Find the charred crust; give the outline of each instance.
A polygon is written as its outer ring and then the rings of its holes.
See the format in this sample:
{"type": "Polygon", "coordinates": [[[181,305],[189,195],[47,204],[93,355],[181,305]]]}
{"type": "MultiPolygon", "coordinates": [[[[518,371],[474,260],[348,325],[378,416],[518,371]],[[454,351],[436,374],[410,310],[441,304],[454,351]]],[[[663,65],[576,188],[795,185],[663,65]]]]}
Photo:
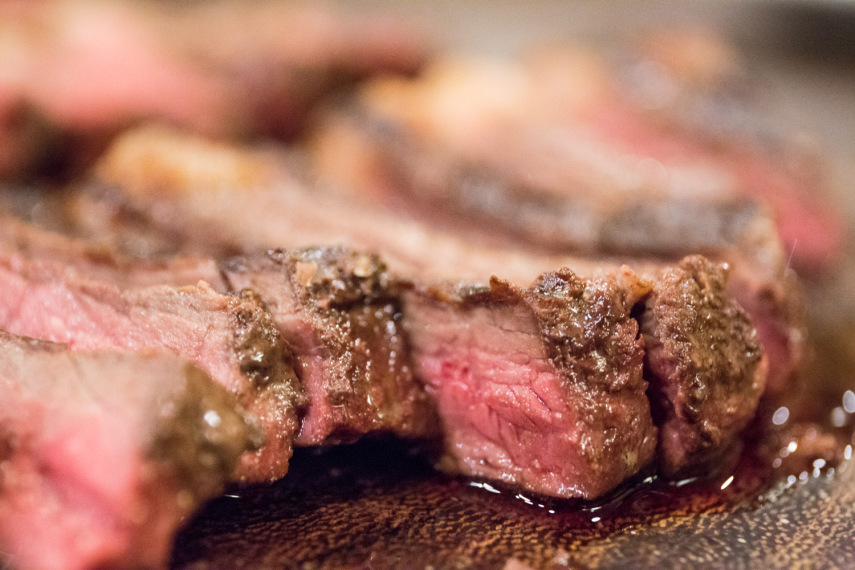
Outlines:
{"type": "Polygon", "coordinates": [[[349,433],[362,433],[384,426],[393,426],[397,433],[424,433],[428,426],[435,423],[431,404],[414,379],[409,359],[410,349],[406,332],[403,327],[403,316],[398,285],[389,278],[385,265],[378,256],[340,247],[328,248],[310,248],[288,251],[275,250],[267,253],[281,262],[287,262],[292,286],[315,323],[314,328],[321,340],[329,363],[326,392],[332,406],[341,406],[347,415],[346,426],[338,428],[328,436],[328,441],[349,441],[349,433]],[[418,409],[415,413],[407,412],[414,407],[418,409]],[[385,410],[378,414],[377,406],[385,410]]]}
{"type": "Polygon", "coordinates": [[[413,376],[408,337],[404,329],[400,293],[404,286],[389,277],[385,265],[378,256],[344,247],[314,247],[298,249],[276,249],[227,261],[221,267],[228,282],[250,287],[257,277],[269,276],[258,281],[261,288],[281,287],[291,292],[296,309],[310,320],[312,332],[323,354],[324,368],[324,396],[335,409],[336,421],[341,423],[324,439],[328,443],[351,440],[352,434],[387,428],[399,434],[424,433],[428,425],[436,423],[431,404],[413,376]]]}
{"type": "Polygon", "coordinates": [[[250,289],[244,289],[237,294],[240,303],[235,313],[237,324],[234,337],[235,351],[241,372],[249,379],[258,390],[276,383],[288,386],[297,402],[302,402],[303,397],[299,382],[294,371],[293,356],[290,348],[282,337],[271,316],[257,293],[250,289]]]}
{"type": "Polygon", "coordinates": [[[637,324],[630,318],[624,292],[613,280],[606,278],[581,279],[567,268],[555,272],[543,274],[525,296],[540,322],[541,333],[550,358],[564,376],[574,381],[589,383],[598,379],[607,390],[619,390],[620,370],[627,366],[640,365],[640,352],[637,340],[637,324]]]}
{"type": "Polygon", "coordinates": [[[356,305],[367,304],[377,300],[389,299],[394,296],[393,285],[388,276],[386,266],[377,255],[360,252],[341,247],[335,248],[314,248],[300,249],[290,252],[290,260],[292,264],[293,277],[305,295],[305,299],[321,308],[328,307],[344,310],[356,305]]]}
{"type": "Polygon", "coordinates": [[[704,202],[681,200],[667,200],[635,203],[613,213],[602,222],[597,240],[600,248],[606,252],[652,254],[676,258],[681,254],[694,251],[708,254],[712,254],[740,246],[747,240],[752,226],[763,213],[755,202],[747,200],[736,200],[725,202],[704,202]]]}

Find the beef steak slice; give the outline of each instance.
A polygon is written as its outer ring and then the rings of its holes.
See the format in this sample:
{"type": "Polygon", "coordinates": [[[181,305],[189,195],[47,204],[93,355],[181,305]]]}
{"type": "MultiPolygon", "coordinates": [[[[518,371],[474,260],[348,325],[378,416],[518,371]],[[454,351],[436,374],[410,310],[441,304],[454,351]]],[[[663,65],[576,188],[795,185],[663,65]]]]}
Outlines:
{"type": "MultiPolygon", "coordinates": [[[[215,221],[224,247],[302,246],[313,243],[347,242],[382,254],[394,275],[427,290],[435,283],[458,282],[464,288],[490,282],[490,275],[498,275],[517,288],[528,289],[534,277],[552,268],[565,266],[587,279],[618,270],[622,265],[615,260],[549,255],[513,242],[503,246],[481,242],[466,234],[443,231],[417,220],[406,219],[361,201],[319,191],[291,176],[278,177],[268,162],[269,178],[256,178],[254,184],[242,190],[241,177],[225,178],[215,194],[207,190],[208,185],[197,183],[166,148],[178,148],[185,157],[199,154],[202,161],[223,152],[235,163],[258,172],[258,155],[193,139],[183,139],[160,132],[146,131],[127,136],[102,163],[99,174],[141,212],[148,212],[153,223],[159,223],[173,231],[181,229],[188,247],[209,247],[209,229],[215,221]],[[234,217],[233,204],[238,194],[248,215],[234,217]],[[146,160],[134,160],[134,156],[144,156],[146,160]],[[168,216],[156,215],[167,210],[168,216]]],[[[756,380],[752,374],[763,362],[748,344],[751,339],[744,334],[734,336],[742,361],[732,369],[738,376],[732,380],[751,395],[756,380]]],[[[430,353],[431,336],[444,328],[432,319],[419,319],[408,301],[403,314],[414,323],[410,331],[419,368],[424,354],[430,353]]],[[[638,259],[630,261],[652,290],[676,262],[638,259]]],[[[674,317],[702,339],[707,322],[674,317]]],[[[715,310],[725,310],[738,290],[732,282],[729,291],[716,291],[721,297],[715,310]]],[[[681,470],[700,457],[690,445],[688,452],[672,460],[681,470]]],[[[750,418],[758,401],[752,397],[734,414],[750,418]]],[[[510,366],[515,353],[505,349],[494,357],[510,366]]],[[[764,289],[753,286],[742,291],[748,299],[764,289]]],[[[764,270],[752,278],[763,284],[770,280],[764,270]]],[[[464,330],[467,320],[447,319],[464,330]]],[[[728,447],[732,439],[726,436],[719,442],[722,449],[728,447]]],[[[731,274],[745,275],[747,263],[731,274]]],[[[707,374],[702,381],[717,381],[715,374],[707,374]]],[[[784,358],[796,357],[783,346],[784,358]]],[[[701,296],[708,294],[699,288],[692,293],[701,296]]],[[[451,305],[441,310],[456,314],[451,305]]],[[[771,313],[754,312],[758,319],[771,313]]],[[[685,381],[672,376],[675,383],[685,381]]],[[[440,402],[440,416],[445,416],[440,402]]]]}
{"type": "Polygon", "coordinates": [[[249,292],[239,295],[224,295],[216,292],[205,282],[181,287],[158,285],[135,288],[121,288],[106,281],[89,279],[72,266],[44,259],[26,259],[19,254],[0,248],[0,279],[4,292],[0,307],[0,327],[14,333],[68,344],[74,350],[116,348],[132,350],[147,349],[168,349],[191,360],[237,397],[238,401],[261,423],[266,440],[262,448],[242,457],[235,477],[247,481],[272,480],[285,474],[292,451],[292,440],[299,426],[298,415],[304,403],[304,394],[294,371],[291,353],[261,302],[249,292]]]}
{"type": "MultiPolygon", "coordinates": [[[[293,353],[296,372],[308,398],[296,443],[301,446],[345,442],[370,433],[389,432],[404,437],[427,437],[435,435],[438,425],[434,409],[411,370],[408,342],[402,332],[399,294],[379,258],[344,248],[311,248],[263,252],[218,262],[210,258],[172,258],[164,260],[134,260],[78,240],[45,231],[12,218],[3,218],[0,227],[0,249],[6,247],[32,261],[48,261],[126,290],[162,284],[197,287],[201,280],[223,295],[242,295],[245,301],[263,307],[282,338],[293,353]]],[[[259,318],[269,325],[267,317],[260,313],[259,318]]]]}
{"type": "Polygon", "coordinates": [[[643,308],[638,315],[646,347],[645,364],[650,385],[649,394],[655,421],[660,428],[658,456],[661,473],[669,477],[696,473],[714,463],[730,446],[753,417],[764,388],[768,364],[753,323],[741,306],[726,294],[726,268],[698,256],[684,258],[678,265],[660,268],[652,292],[644,301],[643,308]]]}
{"type": "Polygon", "coordinates": [[[0,552],[20,568],[162,567],[167,561],[175,531],[199,505],[220,492],[245,449],[252,447],[254,427],[244,417],[233,397],[202,371],[182,359],[166,353],[72,352],[62,345],[0,333],[0,389],[4,395],[0,415],[0,552]]]}
{"type": "MultiPolygon", "coordinates": [[[[656,430],[651,420],[643,371],[643,342],[639,339],[637,323],[629,317],[633,301],[615,278],[582,278],[567,269],[542,275],[532,288],[521,288],[495,278],[487,287],[457,287],[414,289],[407,294],[405,307],[419,371],[436,400],[445,426],[446,454],[441,465],[452,471],[497,480],[546,495],[592,498],[602,495],[651,462],[656,445],[656,430]]],[[[634,288],[643,289],[647,286],[637,282],[634,288]]]]}

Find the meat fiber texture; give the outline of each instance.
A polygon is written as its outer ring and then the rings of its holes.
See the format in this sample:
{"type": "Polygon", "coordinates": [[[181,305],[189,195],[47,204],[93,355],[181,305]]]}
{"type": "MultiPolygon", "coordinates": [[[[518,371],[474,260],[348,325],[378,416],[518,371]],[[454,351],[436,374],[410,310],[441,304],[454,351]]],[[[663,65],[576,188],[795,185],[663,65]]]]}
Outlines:
{"type": "Polygon", "coordinates": [[[202,371],[174,355],[162,353],[72,352],[62,345],[0,333],[0,388],[3,394],[0,433],[0,557],[20,569],[158,568],[165,567],[177,529],[201,503],[220,493],[242,452],[252,446],[253,428],[240,411],[231,395],[202,371]]]}
{"type": "Polygon", "coordinates": [[[0,31],[5,48],[0,55],[0,67],[5,71],[0,81],[0,179],[14,179],[35,175],[78,174],[94,159],[115,132],[139,121],[156,120],[217,136],[291,137],[302,129],[313,108],[326,95],[372,73],[405,73],[414,71],[425,59],[426,49],[419,33],[410,26],[391,18],[354,16],[317,6],[297,6],[269,1],[244,3],[227,0],[193,5],[150,6],[131,2],[104,3],[84,1],[50,3],[4,2],[0,9],[0,31]]]}
{"type": "MultiPolygon", "coordinates": [[[[347,243],[380,253],[399,282],[412,292],[405,294],[404,317],[412,323],[409,328],[421,379],[433,390],[451,377],[471,381],[472,399],[491,397],[479,387],[493,385],[493,377],[515,378],[524,393],[543,371],[543,390],[555,389],[556,416],[564,419],[576,413],[558,404],[570,383],[558,379],[579,378],[570,357],[559,362],[550,356],[553,345],[573,344],[572,338],[535,337],[539,319],[549,319],[526,304],[555,296],[556,319],[566,318],[565,326],[573,328],[571,312],[557,310],[570,302],[559,287],[553,293],[534,283],[540,274],[555,275],[555,268],[568,267],[574,288],[597,290],[625,312],[625,333],[638,324],[631,317],[633,303],[621,298],[646,299],[669,315],[679,304],[665,286],[672,273],[686,287],[683,301],[698,309],[669,317],[681,322],[688,344],[707,335],[732,339],[736,364],[723,370],[733,388],[711,389],[707,411],[683,423],[690,431],[722,422],[722,437],[709,446],[702,437],[689,436],[674,447],[660,445],[661,451],[671,453],[669,472],[682,471],[705,455],[718,455],[732,443],[736,431],[727,426],[744,426],[754,413],[765,378],[765,361],[750,320],[724,289],[726,266],[698,258],[683,263],[637,261],[638,275],[620,281],[624,285],[600,290],[593,283],[635,273],[617,261],[543,254],[537,248],[506,241],[499,244],[478,234],[441,230],[359,200],[311,188],[299,175],[266,155],[149,128],[123,137],[98,166],[99,181],[139,215],[147,215],[151,223],[169,233],[183,249],[207,251],[262,248],[276,244],[297,247],[312,243],[347,243]],[[477,311],[451,294],[431,295],[431,291],[445,291],[450,282],[464,292],[503,287],[514,294],[474,297],[485,302],[477,311]],[[458,330],[464,339],[494,338],[496,348],[479,344],[460,351],[447,330],[458,330]],[[733,395],[744,403],[717,418],[713,401],[733,395]],[[427,357],[448,344],[448,358],[458,365],[439,367],[427,357]],[[693,274],[710,274],[703,278],[723,287],[692,286],[693,274]],[[704,331],[712,323],[705,316],[726,311],[735,319],[716,319],[714,330],[704,331]],[[213,170],[187,169],[185,164],[214,164],[213,170]],[[238,195],[242,215],[234,216],[238,195]],[[470,359],[480,360],[478,366],[469,366],[470,359]],[[522,353],[514,347],[524,340],[522,353]],[[712,451],[697,453],[699,445],[712,451]],[[473,378],[459,370],[475,371],[473,378]],[[499,343],[499,333],[509,335],[499,343]]],[[[597,488],[589,481],[572,482],[567,470],[564,482],[535,481],[534,471],[522,476],[522,467],[495,454],[495,464],[507,469],[505,479],[546,492],[593,496],[615,482],[597,488]]],[[[686,353],[668,355],[676,373],[651,374],[649,381],[676,384],[660,392],[677,397],[691,380],[686,361],[710,356],[700,346],[686,353]]],[[[449,450],[455,447],[467,432],[472,442],[479,437],[470,426],[457,428],[461,413],[445,407],[456,398],[437,397],[449,450]]],[[[637,468],[645,464],[647,438],[633,439],[624,434],[616,438],[635,450],[637,468]]],[[[544,426],[539,410],[523,402],[516,406],[521,418],[533,413],[528,431],[544,426]]],[[[720,381],[716,362],[698,376],[701,383],[720,381]]],[[[448,454],[458,472],[474,473],[463,455],[448,454]]],[[[638,400],[631,405],[648,409],[644,390],[627,381],[638,400]]],[[[631,462],[619,464],[611,454],[611,469],[626,475],[631,462]]],[[[516,434],[520,418],[512,421],[495,431],[516,434]]],[[[596,437],[582,424],[572,433],[596,437]]],[[[654,416],[667,422],[673,415],[654,410],[654,416]]],[[[588,378],[595,393],[598,380],[594,372],[588,378]]],[[[590,357],[581,352],[572,356],[582,361],[590,357]]],[[[554,459],[543,456],[543,465],[553,465],[554,459]]],[[[502,478],[496,469],[483,476],[502,478]]],[[[501,436],[490,435],[494,442],[505,444],[501,436]]],[[[639,345],[636,356],[643,359],[644,352],[639,345]]],[[[583,471],[583,461],[571,469],[583,471]]],[[[505,404],[513,408],[514,402],[505,398],[505,404]]],[[[683,408],[676,400],[668,405],[683,408]]]]}
{"type": "Polygon", "coordinates": [[[67,344],[72,350],[117,349],[135,350],[148,349],[169,350],[191,360],[235,396],[260,425],[263,432],[255,444],[259,450],[242,457],[235,476],[238,480],[263,481],[279,478],[286,473],[294,436],[299,427],[298,415],[304,402],[304,394],[294,371],[291,353],[260,301],[250,293],[235,296],[217,293],[204,281],[185,286],[155,285],[124,289],[110,282],[86,277],[85,269],[48,259],[30,259],[5,246],[0,249],[0,278],[4,292],[0,308],[0,327],[13,333],[67,344]]]}
{"type": "MultiPolygon", "coordinates": [[[[297,445],[315,445],[347,442],[368,434],[390,433],[405,438],[425,438],[436,434],[438,426],[434,408],[411,371],[408,343],[401,329],[402,316],[399,296],[379,258],[344,248],[314,248],[270,251],[230,259],[221,263],[209,258],[175,257],[158,261],[133,259],[117,255],[104,248],[39,229],[8,216],[0,224],[0,249],[22,258],[15,270],[24,282],[33,266],[47,264],[66,273],[71,289],[81,285],[73,276],[85,275],[90,286],[124,291],[116,294],[133,304],[133,310],[143,312],[128,327],[147,329],[156,326],[157,315],[146,308],[153,299],[182,287],[203,314],[183,316],[202,323],[211,316],[205,314],[203,297],[218,298],[229,304],[236,295],[257,307],[256,320],[276,329],[268,334],[282,340],[247,355],[246,365],[262,367],[277,357],[276,350],[284,350],[284,356],[291,359],[307,401],[299,412],[299,426],[295,436],[297,445]]],[[[282,440],[273,453],[290,453],[288,437],[293,431],[291,412],[280,417],[275,410],[284,405],[282,413],[298,405],[300,400],[269,403],[269,432],[282,440]],[[277,427],[279,419],[287,422],[277,427]]],[[[73,327],[63,333],[56,324],[53,334],[65,334],[70,342],[84,342],[81,331],[73,327]]],[[[80,304],[63,308],[62,322],[79,319],[80,304]]],[[[258,394],[247,393],[246,407],[267,406],[258,394]]],[[[26,293],[28,303],[44,303],[37,288],[26,293]]],[[[42,309],[43,318],[60,318],[49,311],[59,308],[50,304],[42,309]]],[[[112,311],[109,298],[99,310],[112,311]]]]}
{"type": "Polygon", "coordinates": [[[646,396],[647,384],[643,377],[644,343],[638,339],[638,324],[628,316],[634,302],[613,278],[584,280],[567,270],[542,275],[530,290],[494,279],[487,288],[430,291],[413,294],[406,305],[419,372],[438,403],[445,428],[445,455],[440,466],[457,473],[499,481],[544,495],[592,498],[602,495],[652,462],[657,437],[646,396]]]}

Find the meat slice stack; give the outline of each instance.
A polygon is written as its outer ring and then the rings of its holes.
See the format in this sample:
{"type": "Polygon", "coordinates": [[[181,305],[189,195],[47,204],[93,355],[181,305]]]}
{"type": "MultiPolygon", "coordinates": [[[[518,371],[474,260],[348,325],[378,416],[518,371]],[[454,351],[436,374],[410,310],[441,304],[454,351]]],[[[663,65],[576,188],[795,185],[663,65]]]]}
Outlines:
{"type": "Polygon", "coordinates": [[[3,394],[0,421],[0,549],[17,568],[160,567],[171,551],[173,536],[186,517],[207,500],[220,493],[243,452],[256,444],[258,436],[230,394],[203,372],[177,356],[146,351],[135,354],[109,351],[72,352],[62,345],[0,333],[0,388],[3,394]]]}
{"type": "Polygon", "coordinates": [[[150,349],[169,350],[194,362],[234,395],[262,426],[264,445],[258,442],[259,451],[242,456],[237,478],[258,481],[278,478],[286,474],[293,436],[299,427],[298,415],[303,403],[303,390],[294,372],[291,353],[260,301],[251,294],[233,296],[217,293],[204,281],[185,286],[155,285],[125,289],[107,280],[92,279],[73,265],[45,258],[23,257],[19,252],[5,248],[0,253],[0,278],[5,293],[0,311],[1,328],[12,333],[64,343],[74,350],[117,349],[133,350],[150,349]]]}
{"type": "Polygon", "coordinates": [[[659,423],[659,454],[663,471],[673,475],[710,463],[732,443],[735,435],[751,418],[765,383],[767,364],[752,321],[726,290],[726,267],[697,256],[679,262],[636,260],[627,267],[618,261],[543,254],[538,248],[506,241],[502,244],[464,232],[441,231],[358,200],[313,189],[284,163],[263,155],[149,128],[121,139],[99,166],[100,183],[122,198],[124,206],[171,235],[184,250],[214,252],[277,246],[299,247],[319,243],[345,243],[379,252],[404,290],[403,313],[412,344],[415,370],[437,401],[446,441],[445,467],[453,471],[499,479],[552,495],[594,497],[651,462],[659,423]],[[185,164],[215,164],[221,166],[217,191],[185,164]],[[649,382],[655,395],[653,415],[646,394],[649,382]],[[239,194],[242,215],[235,216],[234,203],[239,194]],[[657,350],[648,351],[639,336],[657,350]]]}
{"type": "MultiPolygon", "coordinates": [[[[286,475],[293,447],[340,444],[380,434],[441,442],[437,466],[454,474],[492,480],[529,492],[563,498],[599,498],[636,474],[655,470],[667,477],[708,473],[735,444],[764,394],[783,390],[800,363],[803,332],[800,299],[784,248],[802,239],[788,230],[788,208],[804,206],[801,186],[816,182],[774,161],[764,147],[694,126],[691,101],[716,94],[726,70],[696,84],[698,69],[664,48],[649,54],[684,90],[666,114],[635,103],[604,64],[584,51],[544,51],[514,63],[439,61],[417,80],[385,79],[367,84],[357,98],[329,112],[304,150],[244,147],[162,127],[135,128],[117,139],[67,205],[81,242],[4,216],[0,222],[0,360],[6,363],[0,385],[12,404],[0,411],[0,507],[14,515],[0,519],[0,546],[24,566],[161,565],[177,523],[225,482],[266,482],[286,475]],[[67,559],[43,547],[51,541],[68,547],[67,559]],[[159,259],[124,256],[127,252],[163,254],[159,259]],[[42,533],[26,541],[20,528],[42,533]]],[[[120,125],[157,115],[200,132],[286,135],[336,80],[384,69],[411,71],[422,61],[420,47],[381,24],[377,44],[365,34],[338,36],[338,23],[319,13],[288,12],[294,32],[284,37],[271,22],[281,15],[278,6],[258,3],[246,17],[257,23],[248,37],[215,9],[178,7],[170,20],[131,6],[67,14],[60,8],[18,9],[4,26],[38,27],[50,23],[57,46],[79,50],[77,64],[108,65],[68,25],[75,17],[125,31],[144,48],[129,62],[169,82],[180,98],[133,89],[133,98],[98,102],[89,92],[61,103],[19,68],[11,85],[0,84],[0,157],[5,138],[38,144],[42,125],[100,147],[120,125]],[[188,20],[222,40],[214,45],[189,33],[188,20]],[[22,131],[3,130],[4,119],[23,112],[22,131]]],[[[831,264],[838,244],[832,223],[793,257],[803,268],[831,264]]],[[[804,217],[822,227],[824,212],[803,207],[804,217]]],[[[28,166],[21,160],[0,173],[13,178],[28,166]]],[[[49,66],[51,49],[28,47],[49,66]]],[[[117,76],[105,94],[125,93],[117,76]]]]}
{"type": "Polygon", "coordinates": [[[269,440],[256,457],[246,456],[239,477],[245,480],[269,480],[284,476],[295,437],[302,446],[348,441],[368,433],[389,432],[404,437],[426,437],[437,430],[434,409],[413,377],[401,324],[400,301],[378,257],[342,248],[317,248],[274,252],[232,259],[220,264],[209,258],[176,258],[159,262],[131,260],[78,241],[44,231],[10,218],[4,218],[0,235],[0,276],[8,294],[0,305],[0,324],[9,331],[68,342],[72,348],[114,347],[121,348],[162,347],[186,356],[206,369],[260,419],[269,440]]]}

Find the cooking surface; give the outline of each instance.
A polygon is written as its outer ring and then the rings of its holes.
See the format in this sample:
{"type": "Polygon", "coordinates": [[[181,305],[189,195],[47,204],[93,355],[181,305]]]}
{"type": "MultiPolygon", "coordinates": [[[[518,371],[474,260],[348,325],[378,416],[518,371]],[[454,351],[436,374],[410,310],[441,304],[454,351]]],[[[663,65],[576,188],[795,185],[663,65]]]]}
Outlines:
{"type": "Polygon", "coordinates": [[[514,568],[515,562],[537,568],[592,567],[602,568],[698,566],[731,567],[749,563],[761,567],[789,567],[821,561],[835,567],[855,558],[855,475],[852,469],[811,473],[802,481],[779,484],[757,498],[768,474],[746,454],[732,478],[725,473],[710,480],[666,484],[660,481],[636,481],[600,502],[586,504],[539,499],[489,485],[434,474],[426,462],[400,447],[364,442],[351,447],[321,452],[300,450],[293,461],[290,475],[270,487],[230,490],[226,496],[212,503],[179,537],[173,563],[176,568],[300,567],[359,568],[514,568]]]}

